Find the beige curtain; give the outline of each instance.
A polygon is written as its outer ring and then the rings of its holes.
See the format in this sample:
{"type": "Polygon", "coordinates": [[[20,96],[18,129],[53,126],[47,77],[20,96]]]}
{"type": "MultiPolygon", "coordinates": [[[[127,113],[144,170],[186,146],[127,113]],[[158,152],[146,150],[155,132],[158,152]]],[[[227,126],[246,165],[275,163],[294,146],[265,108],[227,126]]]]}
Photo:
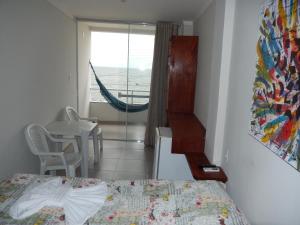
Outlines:
{"type": "Polygon", "coordinates": [[[168,59],[169,41],[172,35],[178,35],[178,25],[173,23],[163,22],[157,22],[156,28],[153,62],[150,93],[149,101],[148,116],[146,129],[145,136],[145,146],[154,146],[155,140],[155,128],[159,126],[165,126],[167,118],[166,113],[167,84],[168,80],[168,59]]]}

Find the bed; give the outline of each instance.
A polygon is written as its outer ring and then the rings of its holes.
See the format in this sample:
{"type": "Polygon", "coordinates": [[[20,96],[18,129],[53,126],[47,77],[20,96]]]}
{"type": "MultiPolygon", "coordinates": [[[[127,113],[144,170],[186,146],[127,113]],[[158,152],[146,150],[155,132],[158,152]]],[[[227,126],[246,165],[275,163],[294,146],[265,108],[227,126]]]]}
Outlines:
{"type": "MultiPolygon", "coordinates": [[[[232,200],[225,191],[221,183],[214,181],[179,181],[157,180],[118,180],[107,182],[108,192],[104,206],[93,217],[88,220],[86,224],[93,225],[169,225],[173,224],[182,225],[213,225],[217,224],[224,225],[245,225],[249,224],[242,212],[238,210],[232,200]]],[[[10,207],[22,194],[26,187],[34,182],[42,182],[47,180],[51,176],[46,176],[27,174],[17,174],[12,177],[0,181],[0,225],[6,225],[10,224],[19,225],[56,225],[65,224],[65,220],[64,213],[62,208],[44,208],[39,212],[28,218],[23,220],[14,220],[7,214],[10,207]]],[[[66,181],[71,183],[73,187],[77,188],[91,186],[98,184],[101,180],[88,178],[75,178],[63,177],[66,181]]]]}

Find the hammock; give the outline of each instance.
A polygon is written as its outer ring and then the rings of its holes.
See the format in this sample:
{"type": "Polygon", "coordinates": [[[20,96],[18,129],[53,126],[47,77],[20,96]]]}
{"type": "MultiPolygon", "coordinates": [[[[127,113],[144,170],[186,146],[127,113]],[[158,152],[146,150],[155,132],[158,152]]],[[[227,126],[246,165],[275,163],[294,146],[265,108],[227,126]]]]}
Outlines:
{"type": "Polygon", "coordinates": [[[132,113],[136,112],[140,112],[148,109],[148,107],[149,103],[143,104],[142,105],[128,104],[122,101],[121,101],[111,94],[99,79],[90,61],[89,62],[97,83],[100,89],[100,92],[101,94],[112,107],[119,111],[132,113]]]}

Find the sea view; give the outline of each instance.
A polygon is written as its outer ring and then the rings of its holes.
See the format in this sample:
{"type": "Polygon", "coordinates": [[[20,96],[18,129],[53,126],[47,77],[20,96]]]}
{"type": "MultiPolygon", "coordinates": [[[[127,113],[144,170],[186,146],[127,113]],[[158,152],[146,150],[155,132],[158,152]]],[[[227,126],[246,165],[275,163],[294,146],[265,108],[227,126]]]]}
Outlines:
{"type": "MultiPolygon", "coordinates": [[[[124,95],[128,95],[149,96],[151,79],[151,69],[147,69],[143,70],[136,68],[129,68],[127,77],[127,68],[102,67],[94,67],[95,71],[97,75],[100,80],[104,85],[114,96],[118,97],[119,93],[124,95]],[[128,83],[128,94],[127,91],[127,81],[128,83]]],[[[93,102],[105,102],[105,100],[101,94],[98,85],[95,80],[94,75],[91,70],[90,74],[91,78],[91,96],[90,100],[93,102]]],[[[128,102],[130,104],[143,104],[148,102],[149,100],[148,98],[126,97],[120,97],[119,99],[124,102],[128,102]]]]}

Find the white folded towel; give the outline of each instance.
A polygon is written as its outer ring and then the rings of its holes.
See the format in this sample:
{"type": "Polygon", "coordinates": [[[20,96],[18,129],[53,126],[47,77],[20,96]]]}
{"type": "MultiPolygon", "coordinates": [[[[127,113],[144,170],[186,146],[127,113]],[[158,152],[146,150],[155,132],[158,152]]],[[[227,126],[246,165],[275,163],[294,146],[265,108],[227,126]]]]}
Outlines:
{"type": "Polygon", "coordinates": [[[103,182],[95,186],[79,188],[76,189],[72,188],[70,184],[66,183],[63,184],[63,180],[59,177],[47,181],[36,186],[31,185],[25,190],[23,194],[12,206],[9,211],[10,216],[15,219],[23,219],[36,213],[45,206],[50,207],[60,207],[64,208],[66,223],[70,225],[80,225],[84,224],[86,220],[95,214],[104,204],[107,194],[107,185],[103,182]]]}

